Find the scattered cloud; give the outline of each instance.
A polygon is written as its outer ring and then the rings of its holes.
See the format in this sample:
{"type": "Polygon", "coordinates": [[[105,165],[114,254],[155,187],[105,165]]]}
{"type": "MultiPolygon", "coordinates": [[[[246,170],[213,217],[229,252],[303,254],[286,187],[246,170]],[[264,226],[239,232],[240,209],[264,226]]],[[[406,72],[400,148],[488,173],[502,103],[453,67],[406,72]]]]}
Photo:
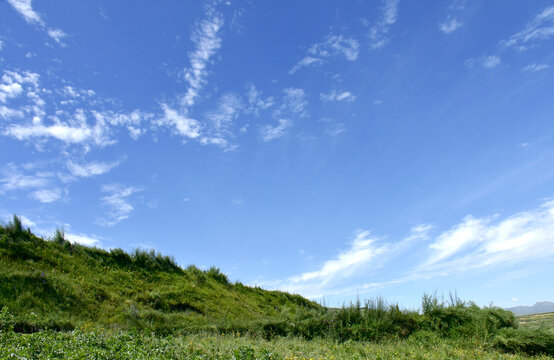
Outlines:
{"type": "Polygon", "coordinates": [[[102,203],[109,209],[105,217],[98,219],[97,223],[102,226],[113,226],[122,221],[129,218],[134,209],[130,202],[130,197],[135,193],[143,191],[143,188],[136,186],[124,186],[116,184],[111,184],[102,186],[102,192],[109,194],[101,199],[102,203]]]}
{"type": "Polygon", "coordinates": [[[278,119],[278,126],[274,126],[267,124],[262,126],[260,130],[260,135],[263,141],[267,142],[281,137],[286,134],[287,129],[292,126],[292,122],[287,119],[278,119]]]}
{"type": "Polygon", "coordinates": [[[371,26],[369,31],[370,45],[370,49],[378,49],[384,47],[389,41],[388,35],[390,28],[397,20],[398,16],[398,12],[399,0],[382,0],[382,14],[381,18],[378,22],[371,26]]]}
{"type": "Polygon", "coordinates": [[[549,65],[545,64],[538,64],[534,63],[529,65],[528,65],[522,69],[525,71],[532,72],[537,72],[549,68],[549,65]]]}
{"type": "Polygon", "coordinates": [[[197,120],[187,117],[184,112],[180,112],[170,107],[166,104],[162,104],[163,117],[155,122],[159,125],[172,126],[177,134],[192,139],[196,138],[200,136],[201,125],[197,120]]]}
{"type": "Polygon", "coordinates": [[[452,33],[463,25],[459,20],[454,17],[449,17],[444,21],[440,23],[439,24],[439,28],[443,33],[448,34],[452,33]]]}
{"type": "Polygon", "coordinates": [[[484,68],[491,69],[497,67],[501,62],[501,61],[500,57],[492,55],[493,56],[487,56],[476,59],[471,58],[465,61],[465,65],[471,68],[472,67],[476,65],[476,64],[481,66],[484,68]]]}
{"type": "Polygon", "coordinates": [[[359,44],[357,40],[352,37],[348,38],[341,35],[328,35],[322,42],[312,45],[307,52],[308,54],[304,57],[289,70],[289,74],[293,74],[302,68],[323,64],[329,59],[336,58],[340,56],[349,61],[354,61],[358,58],[359,50],[359,44]]]}
{"type": "Polygon", "coordinates": [[[334,137],[346,132],[346,125],[343,123],[336,123],[327,128],[325,132],[329,135],[334,137]]]}
{"type": "Polygon", "coordinates": [[[531,47],[536,46],[538,42],[547,40],[554,36],[554,6],[549,6],[536,16],[533,20],[529,22],[523,30],[513,35],[508,39],[500,42],[501,46],[514,48],[518,50],[523,51],[531,47]]]}
{"type": "Polygon", "coordinates": [[[284,95],[283,97],[281,106],[274,113],[274,117],[280,117],[284,114],[291,114],[303,116],[307,116],[306,107],[308,103],[307,103],[305,91],[303,89],[295,88],[287,88],[283,90],[284,95]]]}
{"type": "Polygon", "coordinates": [[[51,203],[56,201],[60,199],[62,194],[61,190],[58,188],[55,188],[51,189],[43,189],[35,191],[31,193],[31,197],[43,203],[51,203]]]}
{"type": "Polygon", "coordinates": [[[249,114],[253,114],[258,116],[260,112],[266,110],[275,105],[275,101],[273,97],[269,97],[264,99],[262,97],[262,92],[256,89],[255,85],[250,85],[249,89],[247,93],[247,99],[248,103],[244,110],[245,113],[249,114]]]}
{"type": "Polygon", "coordinates": [[[320,93],[320,99],[325,102],[336,101],[353,101],[357,98],[351,92],[347,91],[338,92],[335,90],[333,90],[327,94],[320,93]]]}
{"type": "Polygon", "coordinates": [[[483,58],[482,66],[486,68],[493,68],[499,65],[501,61],[501,59],[497,56],[487,56],[484,60],[483,58]]]}
{"type": "Polygon", "coordinates": [[[460,11],[465,9],[465,0],[453,0],[447,7],[447,14],[446,19],[438,24],[439,30],[446,34],[449,34],[455,31],[464,25],[458,18],[460,11]]]}
{"type": "Polygon", "coordinates": [[[81,145],[88,149],[92,146],[104,147],[118,142],[113,136],[120,128],[125,128],[133,139],[137,139],[144,131],[141,127],[141,123],[151,119],[154,115],[136,110],[129,113],[121,113],[108,110],[94,110],[95,106],[101,108],[109,102],[98,98],[93,90],[81,90],[68,85],[64,85],[54,91],[41,87],[39,74],[29,72],[19,72],[5,70],[0,85],[0,103],[6,104],[0,107],[0,116],[8,121],[1,125],[3,135],[12,137],[18,140],[27,141],[32,140],[35,146],[40,147],[44,141],[51,139],[61,141],[67,145],[81,145]],[[17,106],[11,105],[12,99],[17,99],[17,106]]]}
{"type": "Polygon", "coordinates": [[[51,179],[54,175],[53,173],[45,172],[35,172],[32,174],[24,174],[21,168],[12,163],[9,163],[3,166],[2,174],[3,176],[0,180],[0,184],[2,184],[2,191],[9,191],[22,189],[43,188],[49,185],[51,179]]]}
{"type": "Polygon", "coordinates": [[[115,167],[119,165],[119,162],[103,162],[95,161],[84,164],[78,164],[68,159],[66,166],[72,176],[76,177],[90,177],[104,174],[108,172],[115,167]]]}
{"type": "Polygon", "coordinates": [[[32,0],[7,0],[10,5],[18,12],[21,14],[27,23],[36,25],[45,31],[51,38],[55,40],[58,44],[63,45],[61,40],[68,35],[61,30],[49,27],[47,25],[42,19],[40,15],[32,8],[32,0]]]}

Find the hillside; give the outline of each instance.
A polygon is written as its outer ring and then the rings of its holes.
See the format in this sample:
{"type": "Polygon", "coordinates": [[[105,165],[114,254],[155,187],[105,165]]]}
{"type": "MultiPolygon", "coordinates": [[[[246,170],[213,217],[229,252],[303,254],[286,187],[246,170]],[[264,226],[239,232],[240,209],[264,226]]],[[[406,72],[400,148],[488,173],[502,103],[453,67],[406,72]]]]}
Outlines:
{"type": "Polygon", "coordinates": [[[545,313],[554,312],[554,302],[544,301],[542,302],[538,302],[531,306],[519,306],[505,309],[511,311],[517,316],[545,313]]]}
{"type": "Polygon", "coordinates": [[[535,329],[543,327],[548,328],[554,330],[554,311],[549,313],[543,313],[530,315],[520,316],[518,317],[518,321],[520,326],[526,328],[535,329]]]}
{"type": "Polygon", "coordinates": [[[216,267],[203,271],[192,265],[183,270],[171,258],[154,252],[136,251],[130,255],[120,249],[104,250],[70,243],[64,239],[62,232],[58,232],[53,240],[45,240],[33,235],[29,229],[23,230],[19,219],[15,218],[13,222],[0,228],[0,309],[5,306],[15,315],[17,326],[22,331],[31,331],[41,328],[66,329],[93,324],[97,326],[119,329],[144,328],[162,332],[173,331],[189,332],[211,326],[230,327],[238,320],[242,323],[277,317],[284,312],[293,313],[301,309],[316,309],[320,306],[297,295],[245,286],[240,283],[231,283],[216,267]]]}

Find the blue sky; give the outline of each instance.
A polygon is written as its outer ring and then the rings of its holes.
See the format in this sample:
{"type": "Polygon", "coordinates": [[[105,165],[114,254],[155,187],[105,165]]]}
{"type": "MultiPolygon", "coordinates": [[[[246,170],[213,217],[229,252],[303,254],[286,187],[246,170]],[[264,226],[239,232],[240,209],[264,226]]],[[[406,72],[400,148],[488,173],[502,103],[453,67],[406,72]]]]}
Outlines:
{"type": "Polygon", "coordinates": [[[179,265],[218,266],[232,279],[266,288],[292,291],[331,305],[380,295],[405,307],[418,308],[421,294],[457,292],[462,299],[504,306],[554,299],[554,289],[549,285],[554,268],[554,1],[410,1],[400,0],[299,2],[295,1],[167,1],[149,2],[4,0],[0,4],[0,216],[18,213],[35,232],[50,237],[57,227],[64,228],[70,240],[105,248],[152,248],[175,257],[179,265]]]}

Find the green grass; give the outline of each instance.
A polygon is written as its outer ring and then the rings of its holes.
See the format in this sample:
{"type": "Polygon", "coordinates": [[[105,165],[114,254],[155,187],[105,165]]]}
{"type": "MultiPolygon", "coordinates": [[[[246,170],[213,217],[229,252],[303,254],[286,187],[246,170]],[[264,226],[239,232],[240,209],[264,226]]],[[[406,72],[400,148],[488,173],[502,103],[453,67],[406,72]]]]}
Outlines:
{"type": "Polygon", "coordinates": [[[90,323],[101,328],[130,329],[146,329],[161,333],[196,332],[208,327],[233,328],[235,323],[246,324],[252,322],[277,318],[284,312],[295,313],[301,310],[318,309],[322,307],[297,295],[245,286],[240,283],[231,283],[215,266],[205,272],[193,266],[183,269],[176,265],[172,258],[150,251],[137,250],[130,254],[118,249],[107,251],[71,243],[65,240],[60,230],[50,242],[37,237],[23,228],[17,218],[10,224],[0,227],[0,308],[7,307],[16,318],[15,325],[16,330],[29,332],[48,327],[63,330],[68,330],[90,323]]]}
{"type": "MultiPolygon", "coordinates": [[[[246,360],[316,360],[365,359],[529,359],[527,355],[506,354],[490,348],[484,343],[474,339],[444,339],[428,333],[418,333],[406,339],[374,343],[348,341],[339,343],[325,339],[308,340],[291,337],[274,339],[270,341],[259,338],[234,334],[224,335],[212,335],[200,334],[185,336],[167,336],[163,337],[127,332],[108,334],[78,330],[69,333],[47,332],[24,334],[0,332],[0,358],[5,359],[154,359],[223,359],[246,360]]],[[[534,359],[553,359],[545,355],[536,355],[534,359]]]]}

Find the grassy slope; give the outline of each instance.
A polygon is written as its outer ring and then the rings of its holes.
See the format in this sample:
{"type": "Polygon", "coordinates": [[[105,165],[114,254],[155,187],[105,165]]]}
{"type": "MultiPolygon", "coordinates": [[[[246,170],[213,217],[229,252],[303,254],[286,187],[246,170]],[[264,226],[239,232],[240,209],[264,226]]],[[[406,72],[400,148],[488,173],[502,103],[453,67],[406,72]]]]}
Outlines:
{"type": "Polygon", "coordinates": [[[521,316],[518,317],[518,320],[521,327],[535,329],[542,327],[550,328],[554,330],[554,311],[549,313],[537,314],[521,316]]]}
{"type": "Polygon", "coordinates": [[[131,256],[119,250],[108,251],[68,243],[59,236],[57,241],[46,241],[26,231],[14,230],[4,225],[0,230],[0,308],[7,306],[18,319],[21,327],[49,327],[64,329],[91,323],[104,327],[131,328],[135,327],[173,330],[220,324],[231,323],[239,319],[241,323],[278,316],[285,309],[293,312],[300,308],[319,308],[317,304],[298,296],[276,291],[270,291],[229,283],[226,277],[214,268],[208,271],[202,271],[192,266],[182,270],[169,258],[153,253],[137,252],[131,256]]]}

